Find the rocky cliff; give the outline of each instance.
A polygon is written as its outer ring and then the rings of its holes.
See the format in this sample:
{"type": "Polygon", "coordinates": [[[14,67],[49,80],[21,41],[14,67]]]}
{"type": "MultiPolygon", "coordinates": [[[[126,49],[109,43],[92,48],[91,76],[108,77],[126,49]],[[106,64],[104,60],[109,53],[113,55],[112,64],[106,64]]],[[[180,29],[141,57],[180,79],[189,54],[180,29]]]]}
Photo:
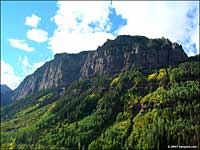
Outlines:
{"type": "Polygon", "coordinates": [[[86,78],[94,76],[98,74],[106,74],[113,75],[120,72],[120,71],[128,69],[135,66],[147,68],[150,67],[158,67],[170,65],[187,60],[187,56],[184,52],[181,45],[174,43],[170,42],[169,40],[164,38],[160,39],[149,39],[143,36],[133,36],[123,35],[118,37],[114,40],[108,40],[100,47],[95,51],[82,52],[78,54],[68,54],[64,53],[55,55],[55,57],[52,61],[48,62],[34,72],[34,74],[28,76],[24,80],[14,92],[13,99],[19,99],[29,94],[32,94],[40,90],[45,89],[65,86],[69,84],[75,80],[82,78],[86,78]]]}
{"type": "Polygon", "coordinates": [[[85,61],[87,57],[89,52],[82,52],[78,54],[68,54],[64,53],[55,55],[54,59],[44,64],[41,68],[37,69],[34,73],[26,77],[23,81],[14,92],[13,99],[19,99],[29,94],[32,94],[43,89],[47,89],[51,88],[60,87],[70,84],[73,81],[79,79],[80,75],[80,70],[85,61]]]}
{"type": "Polygon", "coordinates": [[[147,68],[154,67],[160,67],[175,64],[179,62],[187,60],[187,55],[183,52],[182,46],[175,43],[170,42],[169,40],[164,38],[160,39],[149,39],[145,37],[141,36],[127,36],[119,36],[114,40],[108,40],[103,46],[98,48],[94,55],[89,59],[87,60],[81,69],[81,77],[87,77],[94,76],[97,74],[114,74],[120,72],[121,70],[125,70],[135,66],[147,68]]]}

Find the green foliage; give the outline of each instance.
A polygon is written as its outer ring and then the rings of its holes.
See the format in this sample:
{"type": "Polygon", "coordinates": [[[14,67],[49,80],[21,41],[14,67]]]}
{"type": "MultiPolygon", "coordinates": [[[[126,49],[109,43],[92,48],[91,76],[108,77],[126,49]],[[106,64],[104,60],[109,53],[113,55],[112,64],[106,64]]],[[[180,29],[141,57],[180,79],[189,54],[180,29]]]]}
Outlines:
{"type": "MultiPolygon", "coordinates": [[[[1,108],[1,149],[95,149],[166,149],[168,145],[192,145],[200,147],[199,124],[200,117],[199,113],[200,107],[199,96],[200,98],[199,77],[200,72],[199,63],[195,60],[182,63],[176,66],[153,71],[144,72],[138,69],[132,69],[122,72],[114,77],[102,76],[98,76],[93,78],[77,81],[66,87],[64,95],[59,93],[58,89],[43,91],[1,108]]],[[[167,38],[155,41],[150,41],[147,45],[153,46],[156,50],[159,50],[159,42],[166,41],[162,47],[169,45],[167,38]]]]}
{"type": "Polygon", "coordinates": [[[121,78],[117,77],[113,79],[110,85],[111,86],[115,86],[119,83],[119,79],[121,78]]]}
{"type": "Polygon", "coordinates": [[[195,80],[199,80],[200,78],[200,63],[198,62],[186,62],[184,63],[183,63],[172,69],[171,67],[169,70],[169,74],[171,83],[172,82],[178,82],[182,81],[195,80]]]}

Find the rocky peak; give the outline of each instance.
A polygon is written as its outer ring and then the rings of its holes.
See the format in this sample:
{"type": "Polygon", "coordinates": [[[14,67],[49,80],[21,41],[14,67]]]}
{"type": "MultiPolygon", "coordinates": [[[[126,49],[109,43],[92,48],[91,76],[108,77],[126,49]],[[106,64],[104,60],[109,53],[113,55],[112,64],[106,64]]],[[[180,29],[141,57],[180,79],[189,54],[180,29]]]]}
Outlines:
{"type": "Polygon", "coordinates": [[[169,40],[164,38],[158,39],[149,39],[143,36],[135,36],[123,35],[118,37],[114,40],[107,40],[107,42],[97,49],[94,55],[89,59],[88,58],[86,62],[81,69],[81,77],[85,78],[97,75],[98,74],[108,74],[112,75],[126,69],[137,66],[146,68],[151,67],[158,67],[165,66],[178,63],[187,59],[187,55],[184,52],[182,48],[179,44],[170,42],[169,40]]]}
{"type": "Polygon", "coordinates": [[[12,92],[12,91],[7,85],[3,84],[1,84],[0,87],[0,92],[3,93],[12,92]]]}
{"type": "Polygon", "coordinates": [[[78,54],[70,54],[64,53],[60,54],[56,54],[53,60],[46,63],[40,68],[35,71],[32,75],[27,76],[24,80],[14,92],[13,99],[19,99],[29,94],[32,94],[40,90],[45,89],[65,86],[71,83],[75,80],[82,78],[86,78],[95,76],[98,74],[104,74],[113,75],[120,72],[120,71],[129,69],[129,68],[137,66],[146,68],[153,67],[158,67],[170,65],[186,60],[187,56],[184,52],[180,44],[170,42],[169,40],[164,38],[158,39],[149,39],[143,36],[138,36],[122,35],[113,40],[107,40],[102,46],[98,47],[96,51],[88,51],[82,52],[78,54]]]}

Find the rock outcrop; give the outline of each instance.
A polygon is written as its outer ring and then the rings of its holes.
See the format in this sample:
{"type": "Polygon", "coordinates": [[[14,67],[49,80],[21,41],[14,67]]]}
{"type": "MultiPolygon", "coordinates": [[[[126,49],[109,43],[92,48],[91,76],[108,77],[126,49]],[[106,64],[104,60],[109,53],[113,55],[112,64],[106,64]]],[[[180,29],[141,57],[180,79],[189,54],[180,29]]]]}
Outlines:
{"type": "Polygon", "coordinates": [[[75,80],[82,78],[86,78],[95,76],[98,74],[104,74],[113,75],[127,69],[137,66],[137,67],[152,68],[160,67],[164,66],[171,65],[184,61],[188,58],[183,50],[181,45],[174,43],[170,42],[169,40],[164,38],[160,39],[149,39],[143,36],[135,36],[123,35],[118,37],[114,40],[109,40],[95,51],[82,52],[78,54],[56,54],[54,59],[52,61],[48,62],[38,69],[31,75],[27,76],[24,80],[14,92],[13,99],[19,99],[30,94],[32,94],[43,89],[45,89],[65,86],[71,83],[75,80]]]}
{"type": "Polygon", "coordinates": [[[23,81],[14,92],[14,94],[12,98],[16,100],[28,95],[33,94],[38,91],[45,89],[47,89],[65,86],[69,84],[73,81],[79,79],[80,75],[80,70],[86,59],[88,55],[89,51],[87,52],[82,52],[78,54],[68,54],[64,53],[55,55],[54,59],[46,63],[32,74],[26,77],[23,81]]]}
{"type": "Polygon", "coordinates": [[[145,37],[141,36],[128,36],[122,35],[124,36],[119,36],[114,40],[108,40],[103,46],[98,48],[94,55],[91,58],[87,60],[81,69],[81,77],[89,77],[94,76],[98,74],[109,74],[111,75],[120,72],[121,70],[125,70],[136,66],[145,68],[165,66],[175,64],[186,60],[187,56],[183,50],[181,45],[179,45],[176,43],[172,43],[167,39],[164,38],[160,39],[149,39],[145,37]]]}

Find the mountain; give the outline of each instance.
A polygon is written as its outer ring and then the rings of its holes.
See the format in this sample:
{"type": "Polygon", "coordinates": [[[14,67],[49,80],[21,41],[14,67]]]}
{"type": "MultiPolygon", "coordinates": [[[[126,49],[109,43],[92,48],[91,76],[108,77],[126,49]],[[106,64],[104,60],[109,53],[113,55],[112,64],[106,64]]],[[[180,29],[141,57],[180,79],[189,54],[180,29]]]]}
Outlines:
{"type": "Polygon", "coordinates": [[[1,134],[0,143],[1,149],[38,149],[42,150],[51,149],[87,149],[91,150],[110,149],[154,149],[163,150],[176,145],[178,147],[186,146],[190,148],[200,149],[199,121],[200,117],[199,113],[200,107],[200,88],[199,84],[200,78],[200,62],[199,55],[188,59],[184,62],[158,68],[147,68],[135,67],[110,75],[106,74],[94,76],[77,80],[66,86],[64,91],[60,95],[60,89],[56,87],[51,89],[41,90],[14,102],[6,106],[1,107],[0,111],[1,117],[1,134]]]}
{"type": "MultiPolygon", "coordinates": [[[[200,55],[188,58],[181,46],[164,38],[160,39],[149,39],[143,36],[126,36],[118,36],[115,40],[109,40],[95,51],[82,52],[78,54],[56,54],[53,60],[46,63],[26,78],[13,93],[13,102],[2,106],[0,110],[1,118],[1,135],[0,142],[1,149],[85,149],[93,150],[108,149],[166,149],[175,145],[180,146],[191,146],[196,149],[200,148],[199,122],[200,118],[199,112],[200,108],[200,89],[199,85],[200,75],[200,55]]],[[[9,89],[3,90],[6,94],[9,89]]]]}
{"type": "Polygon", "coordinates": [[[13,91],[7,86],[8,85],[3,84],[1,86],[0,84],[0,89],[1,93],[5,93],[13,91]]]}
{"type": "Polygon", "coordinates": [[[12,90],[6,85],[2,84],[4,85],[0,85],[0,89],[1,101],[1,106],[7,105],[7,104],[11,103],[12,90]]]}
{"type": "Polygon", "coordinates": [[[13,99],[19,99],[24,97],[24,96],[33,94],[38,91],[45,89],[48,89],[58,87],[62,87],[69,84],[73,81],[79,79],[80,75],[80,69],[84,62],[90,52],[89,51],[87,52],[82,52],[78,54],[65,54],[67,53],[60,54],[56,54],[53,60],[50,61],[46,63],[41,67],[35,71],[32,75],[27,76],[22,82],[14,91],[13,99]]]}
{"type": "Polygon", "coordinates": [[[164,66],[171,65],[185,61],[187,59],[187,55],[184,52],[181,45],[179,45],[176,43],[172,43],[167,39],[164,38],[160,39],[149,39],[143,36],[134,36],[122,35],[113,40],[108,40],[103,46],[98,48],[93,56],[87,59],[85,63],[81,69],[81,73],[82,77],[87,77],[94,76],[98,74],[110,74],[112,75],[118,73],[123,70],[127,70],[134,67],[151,68],[155,68],[164,66]]]}
{"type": "Polygon", "coordinates": [[[49,89],[55,87],[63,87],[73,82],[73,81],[94,76],[99,75],[113,75],[117,74],[123,70],[127,70],[131,68],[137,67],[148,68],[154,68],[176,64],[183,61],[187,60],[187,56],[184,52],[181,46],[176,43],[172,43],[167,39],[164,38],[160,39],[149,39],[143,36],[136,36],[122,35],[113,40],[109,40],[102,45],[104,46],[98,47],[96,51],[92,51],[82,52],[78,54],[68,54],[64,53],[60,54],[56,54],[53,60],[45,64],[40,68],[36,70],[33,74],[28,76],[24,80],[14,92],[13,100],[19,99],[25,96],[33,94],[43,89],[49,89]]]}

